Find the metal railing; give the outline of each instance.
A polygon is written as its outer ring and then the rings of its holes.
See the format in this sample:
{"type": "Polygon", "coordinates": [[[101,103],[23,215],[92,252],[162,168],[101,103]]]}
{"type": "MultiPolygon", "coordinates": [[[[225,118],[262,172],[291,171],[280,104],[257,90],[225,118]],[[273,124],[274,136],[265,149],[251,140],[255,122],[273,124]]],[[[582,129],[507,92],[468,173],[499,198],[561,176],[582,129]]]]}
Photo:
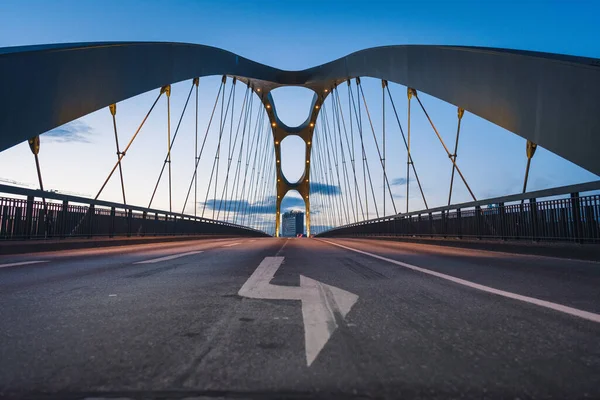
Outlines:
{"type": "Polygon", "coordinates": [[[600,195],[596,194],[581,196],[581,193],[600,190],[600,181],[596,181],[577,185],[573,185],[509,196],[465,203],[359,222],[331,229],[318,235],[324,237],[344,236],[348,237],[375,236],[443,237],[516,240],[521,239],[539,241],[563,241],[583,243],[600,243],[600,195]]]}
{"type": "Polygon", "coordinates": [[[93,237],[187,235],[228,235],[251,236],[269,236],[264,232],[231,223],[164,211],[85,198],[6,185],[0,185],[0,193],[22,196],[27,198],[18,198],[0,197],[0,240],[15,239],[93,237]]]}

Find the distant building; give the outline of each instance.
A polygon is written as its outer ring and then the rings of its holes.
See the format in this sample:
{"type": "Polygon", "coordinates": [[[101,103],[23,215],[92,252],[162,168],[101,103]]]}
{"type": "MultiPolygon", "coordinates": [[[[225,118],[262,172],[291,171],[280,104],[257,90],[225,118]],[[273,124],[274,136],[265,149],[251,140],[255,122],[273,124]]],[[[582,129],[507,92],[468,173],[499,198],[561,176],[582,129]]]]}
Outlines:
{"type": "Polygon", "coordinates": [[[304,213],[299,211],[291,211],[283,214],[282,219],[282,236],[287,237],[294,237],[298,235],[304,233],[304,213]]]}

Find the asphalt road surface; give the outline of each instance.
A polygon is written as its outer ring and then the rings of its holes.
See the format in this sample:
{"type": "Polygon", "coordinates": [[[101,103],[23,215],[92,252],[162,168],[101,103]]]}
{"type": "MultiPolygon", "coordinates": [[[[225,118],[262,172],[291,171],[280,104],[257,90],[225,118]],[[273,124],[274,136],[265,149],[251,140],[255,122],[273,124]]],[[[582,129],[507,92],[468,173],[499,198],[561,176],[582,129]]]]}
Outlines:
{"type": "Polygon", "coordinates": [[[0,257],[0,397],[58,399],[119,397],[124,398],[426,398],[520,398],[600,398],[600,263],[373,240],[263,239],[220,239],[0,257]]]}

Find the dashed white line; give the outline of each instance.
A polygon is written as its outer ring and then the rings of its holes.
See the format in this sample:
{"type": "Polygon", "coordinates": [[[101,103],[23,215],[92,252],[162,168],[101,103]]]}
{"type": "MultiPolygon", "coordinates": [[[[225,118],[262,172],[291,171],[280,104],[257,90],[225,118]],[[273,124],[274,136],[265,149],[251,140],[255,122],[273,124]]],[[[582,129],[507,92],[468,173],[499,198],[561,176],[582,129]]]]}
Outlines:
{"type": "Polygon", "coordinates": [[[39,261],[29,261],[10,263],[4,264],[0,264],[0,268],[10,267],[28,265],[43,263],[46,263],[50,261],[41,261],[37,260],[39,261]]]}
{"type": "Polygon", "coordinates": [[[547,301],[518,294],[497,289],[434,271],[419,267],[406,263],[381,256],[325,240],[322,241],[338,247],[385,261],[410,269],[450,281],[465,286],[489,293],[532,304],[550,309],[578,317],[595,322],[600,323],[600,314],[590,312],[547,301]]]}
{"type": "Polygon", "coordinates": [[[142,264],[155,263],[174,259],[186,256],[202,253],[204,251],[191,251],[193,252],[189,252],[177,254],[172,255],[158,258],[148,260],[136,262],[133,264],[142,264]]]}
{"type": "Polygon", "coordinates": [[[235,246],[240,244],[242,243],[239,242],[235,243],[224,245],[221,247],[228,247],[235,246]]]}

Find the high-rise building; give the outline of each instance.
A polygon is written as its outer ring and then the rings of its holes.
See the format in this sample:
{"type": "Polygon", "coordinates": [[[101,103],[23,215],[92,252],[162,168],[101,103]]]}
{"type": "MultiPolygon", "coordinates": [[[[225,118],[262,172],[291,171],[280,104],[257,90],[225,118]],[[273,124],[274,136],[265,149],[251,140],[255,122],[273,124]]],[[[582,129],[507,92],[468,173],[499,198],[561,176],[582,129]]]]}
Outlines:
{"type": "Polygon", "coordinates": [[[304,233],[304,213],[299,211],[290,211],[282,214],[282,236],[287,237],[294,237],[298,235],[304,233]]]}

